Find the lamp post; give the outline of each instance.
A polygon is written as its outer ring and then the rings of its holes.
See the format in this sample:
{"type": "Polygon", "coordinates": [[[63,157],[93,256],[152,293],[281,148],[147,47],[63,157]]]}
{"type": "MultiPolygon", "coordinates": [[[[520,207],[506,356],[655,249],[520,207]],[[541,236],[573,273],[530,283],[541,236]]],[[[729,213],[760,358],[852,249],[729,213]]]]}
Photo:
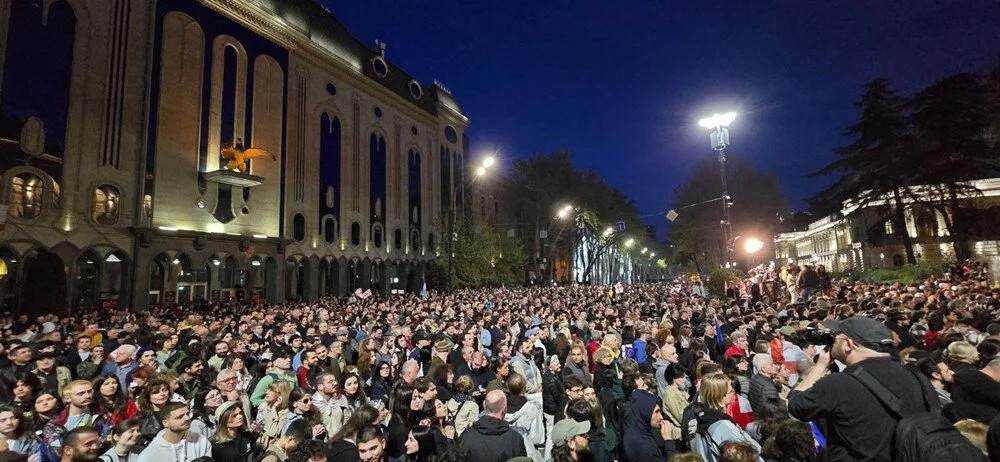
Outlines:
{"type": "Polygon", "coordinates": [[[732,243],[731,239],[732,231],[729,208],[730,204],[727,188],[727,179],[725,171],[725,150],[730,144],[728,127],[734,120],[737,114],[733,111],[723,114],[714,114],[710,117],[700,119],[698,123],[701,127],[713,129],[710,138],[712,147],[718,154],[722,184],[723,219],[721,223],[724,236],[726,264],[732,262],[732,243]]]}
{"type": "MultiPolygon", "coordinates": [[[[451,293],[453,289],[453,268],[454,242],[457,236],[455,235],[454,224],[457,213],[457,201],[452,197],[451,203],[449,208],[448,227],[448,244],[447,248],[448,258],[448,292],[451,293]]],[[[475,175],[472,180],[482,178],[495,165],[496,161],[495,156],[491,155],[484,158],[474,171],[475,175]]],[[[464,196],[464,187],[462,193],[464,196]]]]}

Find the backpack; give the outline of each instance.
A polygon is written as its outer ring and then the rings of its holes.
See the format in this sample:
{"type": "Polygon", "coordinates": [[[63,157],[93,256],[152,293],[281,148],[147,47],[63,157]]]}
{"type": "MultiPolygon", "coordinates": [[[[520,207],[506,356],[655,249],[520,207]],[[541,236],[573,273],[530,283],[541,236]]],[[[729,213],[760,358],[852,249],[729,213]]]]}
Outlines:
{"type": "Polygon", "coordinates": [[[940,401],[927,380],[912,367],[904,367],[920,384],[923,394],[924,406],[927,412],[903,414],[904,402],[861,366],[848,374],[856,379],[872,393],[891,413],[898,423],[892,438],[892,455],[895,462],[917,462],[986,461],[985,456],[945,418],[941,414],[940,401]]]}
{"type": "MultiPolygon", "coordinates": [[[[256,378],[251,381],[248,387],[245,391],[249,393],[253,393],[258,383],[262,380],[264,376],[256,378]]],[[[280,379],[276,373],[272,372],[266,375],[271,376],[272,382],[280,379]]]]}
{"type": "Polygon", "coordinates": [[[252,462],[261,462],[269,456],[273,456],[279,460],[281,460],[279,455],[277,452],[270,450],[266,450],[252,457],[252,462]]]}

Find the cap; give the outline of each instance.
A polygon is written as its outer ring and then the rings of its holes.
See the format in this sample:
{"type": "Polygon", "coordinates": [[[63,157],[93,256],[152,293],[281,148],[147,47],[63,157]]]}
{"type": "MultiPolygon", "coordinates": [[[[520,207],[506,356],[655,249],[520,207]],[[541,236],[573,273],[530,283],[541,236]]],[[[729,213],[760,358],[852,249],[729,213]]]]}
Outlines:
{"type": "MultiPolygon", "coordinates": [[[[238,405],[241,401],[226,401],[215,410],[214,416],[217,422],[221,421],[223,415],[228,409],[238,405]]],[[[244,420],[244,426],[246,426],[246,420],[244,420]]]]}
{"type": "Polygon", "coordinates": [[[834,332],[839,332],[846,335],[861,345],[868,348],[879,351],[884,351],[886,347],[893,344],[893,339],[892,332],[882,323],[872,318],[855,316],[841,321],[835,320],[828,320],[823,322],[824,327],[834,332]]]}
{"type": "Polygon", "coordinates": [[[555,424],[552,430],[553,447],[561,447],[569,440],[577,435],[586,434],[590,431],[591,425],[589,421],[578,422],[570,418],[566,418],[555,424]]]}
{"type": "Polygon", "coordinates": [[[796,332],[795,328],[791,326],[786,325],[778,329],[779,332],[783,335],[787,337],[789,336],[793,336],[796,332]]]}

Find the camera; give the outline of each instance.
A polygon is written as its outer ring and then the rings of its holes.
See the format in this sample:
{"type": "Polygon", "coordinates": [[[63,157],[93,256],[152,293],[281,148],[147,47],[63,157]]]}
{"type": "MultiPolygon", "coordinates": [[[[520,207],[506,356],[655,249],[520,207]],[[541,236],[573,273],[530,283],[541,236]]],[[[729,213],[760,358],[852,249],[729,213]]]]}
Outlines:
{"type": "Polygon", "coordinates": [[[810,328],[803,331],[802,338],[807,342],[814,345],[822,345],[831,348],[835,340],[835,334],[828,330],[810,328]]]}

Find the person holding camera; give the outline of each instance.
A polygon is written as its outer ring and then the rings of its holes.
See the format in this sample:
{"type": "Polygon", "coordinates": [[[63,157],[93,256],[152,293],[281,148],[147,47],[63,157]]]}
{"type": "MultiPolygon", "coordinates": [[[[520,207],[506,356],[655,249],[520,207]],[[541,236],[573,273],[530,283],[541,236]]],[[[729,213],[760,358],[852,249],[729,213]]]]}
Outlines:
{"type": "Polygon", "coordinates": [[[829,347],[821,352],[815,365],[789,395],[788,412],[797,419],[804,421],[827,420],[827,438],[830,460],[892,461],[892,442],[897,420],[857,375],[868,375],[891,392],[901,402],[903,414],[907,415],[925,412],[923,385],[917,376],[891,357],[888,352],[893,343],[892,332],[883,324],[874,319],[863,317],[852,317],[842,321],[830,320],[823,322],[828,331],[826,341],[829,347]],[[832,358],[847,365],[843,372],[828,374],[832,358]]]}

